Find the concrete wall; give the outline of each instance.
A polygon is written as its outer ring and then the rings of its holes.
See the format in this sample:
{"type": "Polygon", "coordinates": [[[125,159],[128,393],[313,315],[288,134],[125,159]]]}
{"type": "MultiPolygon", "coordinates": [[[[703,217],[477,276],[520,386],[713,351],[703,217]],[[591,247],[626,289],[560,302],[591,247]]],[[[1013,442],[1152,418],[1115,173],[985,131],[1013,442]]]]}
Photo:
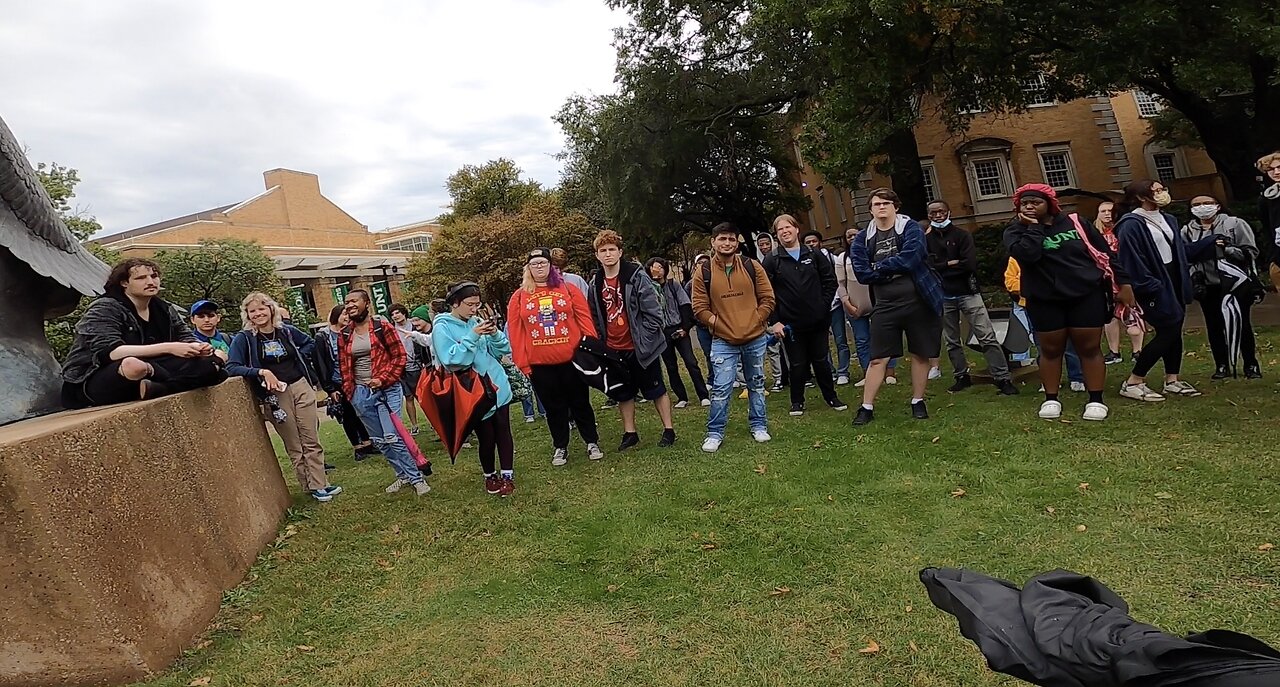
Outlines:
{"type": "Polygon", "coordinates": [[[123,684],[164,669],[203,630],[219,608],[222,593],[238,584],[263,547],[273,540],[290,498],[274,452],[243,380],[233,379],[218,387],[140,403],[60,414],[0,427],[0,686],[123,684]]]}

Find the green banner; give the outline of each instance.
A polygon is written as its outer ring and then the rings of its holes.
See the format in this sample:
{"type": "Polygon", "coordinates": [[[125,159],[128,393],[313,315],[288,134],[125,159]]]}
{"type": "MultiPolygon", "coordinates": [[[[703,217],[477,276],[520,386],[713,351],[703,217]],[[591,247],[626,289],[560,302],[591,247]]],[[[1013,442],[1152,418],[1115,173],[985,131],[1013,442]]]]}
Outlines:
{"type": "Polygon", "coordinates": [[[350,282],[342,282],[331,287],[331,291],[335,304],[343,304],[350,291],[350,282]]]}
{"type": "Polygon", "coordinates": [[[386,281],[371,283],[369,289],[372,300],[372,308],[375,312],[384,316],[389,316],[389,310],[392,302],[391,299],[389,286],[386,281]]]}
{"type": "Polygon", "coordinates": [[[292,316],[300,321],[304,320],[308,310],[304,294],[304,286],[291,286],[287,288],[286,297],[286,302],[292,316]]]}

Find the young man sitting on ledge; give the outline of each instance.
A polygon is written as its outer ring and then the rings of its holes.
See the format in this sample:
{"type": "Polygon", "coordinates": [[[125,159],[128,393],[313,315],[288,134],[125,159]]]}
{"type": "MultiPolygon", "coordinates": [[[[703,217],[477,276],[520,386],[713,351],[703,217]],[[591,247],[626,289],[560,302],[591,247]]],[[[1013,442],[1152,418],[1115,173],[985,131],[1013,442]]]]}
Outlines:
{"type": "Polygon", "coordinates": [[[198,342],[182,318],[174,316],[174,308],[158,297],[160,276],[157,264],[147,259],[131,258],[114,265],[105,287],[106,294],[92,302],[76,326],[74,342],[63,367],[63,406],[74,409],[148,399],[218,384],[227,377],[222,361],[209,343],[198,342]]]}

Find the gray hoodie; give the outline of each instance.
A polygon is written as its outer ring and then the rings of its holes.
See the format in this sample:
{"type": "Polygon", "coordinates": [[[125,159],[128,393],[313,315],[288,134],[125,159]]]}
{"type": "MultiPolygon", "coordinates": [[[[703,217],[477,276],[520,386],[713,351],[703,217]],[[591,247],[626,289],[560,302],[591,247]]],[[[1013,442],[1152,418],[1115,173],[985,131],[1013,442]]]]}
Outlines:
{"type": "MultiPolygon", "coordinates": [[[[1212,234],[1226,236],[1229,240],[1229,244],[1220,255],[1230,262],[1251,272],[1259,253],[1253,232],[1249,224],[1242,219],[1221,212],[1214,217],[1211,227],[1205,228],[1198,219],[1193,219],[1181,229],[1182,238],[1188,242],[1198,241],[1212,234]]],[[[1216,258],[1212,257],[1189,265],[1193,280],[1202,274],[1205,285],[1216,286],[1221,283],[1216,264],[1216,258]]]]}

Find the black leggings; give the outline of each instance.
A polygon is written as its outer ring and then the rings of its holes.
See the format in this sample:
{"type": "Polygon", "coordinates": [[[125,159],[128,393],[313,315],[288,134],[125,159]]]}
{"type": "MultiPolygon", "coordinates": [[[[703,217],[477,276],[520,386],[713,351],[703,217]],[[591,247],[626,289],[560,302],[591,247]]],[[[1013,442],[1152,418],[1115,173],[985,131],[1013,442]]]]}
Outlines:
{"type": "Polygon", "coordinates": [[[666,367],[670,384],[670,388],[676,396],[678,401],[689,401],[687,392],[681,380],[678,367],[677,354],[684,362],[699,400],[709,398],[706,384],[693,351],[689,336],[685,335],[678,338],[667,338],[668,345],[662,354],[662,359],[666,367]]]}
{"type": "Polygon", "coordinates": [[[590,401],[589,388],[571,361],[557,365],[532,365],[530,378],[534,391],[544,407],[546,420],[556,449],[567,449],[570,441],[570,418],[576,425],[585,443],[599,443],[596,418],[590,401]]]}
{"type": "MultiPolygon", "coordinates": [[[[1222,309],[1224,295],[1220,286],[1207,286],[1203,297],[1199,301],[1206,324],[1206,332],[1215,363],[1218,367],[1234,365],[1235,361],[1229,359],[1226,324],[1222,309]]],[[[1251,321],[1252,299],[1238,299],[1240,322],[1240,353],[1246,368],[1257,367],[1256,343],[1251,321]]]]}
{"type": "MultiPolygon", "coordinates": [[[[185,358],[169,355],[141,359],[151,365],[154,371],[150,379],[157,384],[151,398],[219,384],[226,379],[227,375],[220,360],[213,356],[192,358],[185,358]]],[[[80,385],[64,384],[64,405],[70,408],[80,408],[136,401],[140,399],[140,381],[127,379],[119,372],[123,360],[116,360],[96,370],[80,385]]]]}
{"type": "Polygon", "coordinates": [[[369,442],[370,438],[368,432],[356,411],[349,401],[344,397],[341,402],[342,414],[342,426],[351,445],[355,446],[369,442]]]}
{"type": "Polygon", "coordinates": [[[1132,375],[1145,378],[1158,360],[1163,360],[1164,370],[1167,375],[1179,375],[1183,355],[1182,320],[1174,324],[1154,326],[1155,336],[1146,343],[1135,361],[1132,375]]]}
{"type": "Polygon", "coordinates": [[[811,330],[801,330],[793,328],[788,336],[784,340],[785,351],[790,363],[790,402],[803,404],[805,399],[805,386],[810,378],[810,368],[812,367],[815,382],[822,394],[824,399],[829,401],[836,398],[830,365],[827,360],[829,353],[828,338],[830,331],[828,325],[811,330]]]}
{"type": "Polygon", "coordinates": [[[509,415],[509,405],[504,405],[496,410],[492,416],[478,424],[475,430],[479,444],[479,456],[483,472],[486,476],[494,474],[495,452],[499,458],[502,470],[513,470],[513,461],[514,447],[509,415]]]}

